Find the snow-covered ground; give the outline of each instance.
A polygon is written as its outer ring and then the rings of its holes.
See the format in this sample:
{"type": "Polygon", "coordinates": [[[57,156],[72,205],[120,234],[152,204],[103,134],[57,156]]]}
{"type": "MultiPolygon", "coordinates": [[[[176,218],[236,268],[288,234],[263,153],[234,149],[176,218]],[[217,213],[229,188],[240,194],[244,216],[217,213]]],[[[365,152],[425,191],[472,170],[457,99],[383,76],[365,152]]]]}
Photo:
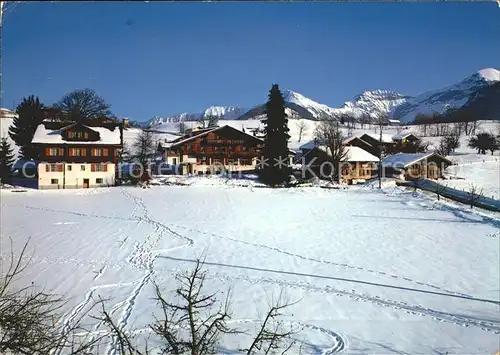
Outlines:
{"type": "MultiPolygon", "coordinates": [[[[349,354],[494,354],[497,350],[500,330],[499,299],[500,285],[498,220],[447,205],[438,204],[424,196],[389,187],[381,191],[367,187],[335,190],[317,188],[271,189],[259,188],[250,181],[245,188],[222,180],[197,178],[191,186],[154,186],[149,189],[121,187],[92,190],[36,191],[19,192],[1,190],[1,248],[3,256],[8,253],[10,236],[17,252],[29,237],[33,259],[24,281],[71,297],[66,310],[74,318],[90,296],[110,297],[108,307],[114,310],[113,316],[127,329],[144,330],[155,309],[154,291],[150,282],[154,279],[165,289],[175,288],[174,273],[191,268],[196,257],[206,257],[206,267],[212,276],[206,291],[222,291],[233,287],[233,325],[246,329],[253,329],[259,316],[265,310],[267,297],[283,288],[297,304],[290,309],[284,323],[304,328],[296,338],[302,342],[304,354],[332,354],[338,352],[349,354]]],[[[224,337],[220,352],[234,353],[248,338],[224,337]]]]}

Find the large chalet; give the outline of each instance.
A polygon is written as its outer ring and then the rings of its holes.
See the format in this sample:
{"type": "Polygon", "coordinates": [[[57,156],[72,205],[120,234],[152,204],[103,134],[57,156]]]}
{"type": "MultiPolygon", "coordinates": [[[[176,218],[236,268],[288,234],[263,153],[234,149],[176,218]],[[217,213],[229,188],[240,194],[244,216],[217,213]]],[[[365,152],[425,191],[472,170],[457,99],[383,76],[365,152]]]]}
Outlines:
{"type": "Polygon", "coordinates": [[[257,159],[260,155],[264,144],[263,140],[227,125],[219,127],[189,130],[185,135],[169,142],[160,142],[158,145],[158,151],[162,154],[164,162],[171,166],[175,167],[178,174],[199,174],[224,171],[243,171],[252,170],[256,168],[257,159]]]}
{"type": "Polygon", "coordinates": [[[115,184],[115,174],[119,151],[122,147],[122,125],[114,122],[101,123],[98,127],[80,123],[66,123],[51,121],[44,121],[36,129],[32,142],[34,146],[38,148],[39,155],[38,166],[38,189],[47,189],[87,188],[94,187],[111,186],[115,184]]]}

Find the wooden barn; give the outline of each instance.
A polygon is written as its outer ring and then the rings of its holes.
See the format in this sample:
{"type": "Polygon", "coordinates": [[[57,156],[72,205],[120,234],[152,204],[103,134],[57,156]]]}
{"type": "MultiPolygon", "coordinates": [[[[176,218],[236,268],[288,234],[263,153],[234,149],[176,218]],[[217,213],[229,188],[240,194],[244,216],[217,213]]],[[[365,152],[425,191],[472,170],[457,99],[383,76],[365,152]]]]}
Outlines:
{"type": "Polygon", "coordinates": [[[340,181],[352,184],[365,181],[373,178],[377,171],[377,164],[379,160],[376,156],[356,146],[345,146],[347,152],[346,156],[342,161],[339,167],[334,167],[331,161],[331,155],[329,149],[325,146],[320,145],[308,150],[303,156],[305,164],[308,164],[319,178],[336,178],[340,181]],[[335,172],[337,175],[333,175],[335,172]]]}
{"type": "Polygon", "coordinates": [[[448,159],[436,153],[432,152],[430,153],[420,153],[410,154],[400,153],[386,157],[382,162],[383,173],[385,177],[392,177],[404,180],[433,179],[438,179],[443,177],[443,172],[452,162],[448,159]]]}

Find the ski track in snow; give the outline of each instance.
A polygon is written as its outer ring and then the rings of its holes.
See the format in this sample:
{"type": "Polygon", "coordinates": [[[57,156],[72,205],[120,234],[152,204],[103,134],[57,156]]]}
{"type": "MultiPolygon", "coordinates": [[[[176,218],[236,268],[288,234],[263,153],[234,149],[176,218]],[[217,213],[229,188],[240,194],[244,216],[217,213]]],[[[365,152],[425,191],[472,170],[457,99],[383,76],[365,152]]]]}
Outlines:
{"type": "Polygon", "coordinates": [[[409,314],[424,316],[429,316],[438,321],[443,322],[447,322],[466,327],[472,326],[479,327],[481,330],[491,332],[495,334],[500,334],[500,321],[496,322],[483,321],[464,315],[457,315],[428,308],[421,305],[408,304],[407,302],[380,298],[379,296],[374,296],[364,293],[356,292],[354,289],[348,290],[341,289],[326,285],[321,287],[313,285],[305,281],[295,282],[266,277],[258,278],[252,278],[247,276],[237,275],[229,275],[221,273],[215,273],[214,276],[225,282],[235,279],[254,284],[266,284],[277,285],[281,287],[300,289],[312,292],[334,294],[339,297],[346,296],[356,301],[373,303],[383,307],[390,307],[397,310],[402,310],[409,314]]]}
{"type": "MultiPolygon", "coordinates": [[[[1,204],[7,207],[19,207],[50,212],[70,214],[85,217],[91,217],[133,222],[140,224],[144,222],[153,226],[154,230],[144,237],[142,241],[136,243],[125,261],[114,263],[99,260],[83,261],[75,259],[45,257],[38,261],[46,263],[65,263],[77,265],[83,265],[102,266],[94,278],[95,282],[105,273],[108,268],[119,268],[130,266],[144,271],[144,275],[140,279],[126,283],[106,284],[91,287],[85,295],[83,300],[71,310],[63,321],[65,331],[74,322],[93,298],[95,292],[100,289],[136,285],[125,301],[118,302],[110,310],[110,315],[122,308],[122,312],[117,324],[122,330],[126,327],[137,298],[154,273],[154,262],[159,255],[181,248],[194,246],[194,241],[162,223],[152,219],[142,199],[131,194],[122,187],[120,193],[135,204],[131,217],[127,218],[41,208],[24,205],[13,205],[1,204]],[[168,249],[154,250],[155,245],[167,234],[186,240],[185,244],[168,249]]],[[[404,311],[409,314],[432,317],[436,321],[453,323],[465,327],[473,326],[492,333],[500,334],[500,322],[489,322],[464,315],[458,315],[439,311],[419,305],[409,304],[405,302],[386,299],[353,290],[346,290],[327,286],[316,286],[304,281],[295,282],[265,277],[257,277],[253,278],[246,276],[218,273],[213,275],[225,283],[232,280],[239,280],[254,284],[270,284],[290,288],[296,288],[312,292],[334,294],[339,297],[346,296],[356,301],[373,303],[380,306],[404,311]]],[[[392,279],[402,280],[451,294],[467,297],[473,296],[448,290],[438,286],[418,281],[407,277],[352,265],[315,258],[291,252],[272,246],[242,240],[176,224],[170,224],[172,227],[252,246],[259,249],[266,249],[289,256],[313,262],[326,264],[353,270],[385,276],[392,279]]],[[[321,354],[326,355],[340,352],[346,348],[346,341],[338,334],[330,330],[313,325],[300,322],[290,322],[325,334],[332,338],[332,347],[323,350],[321,354]]],[[[107,355],[114,355],[118,349],[117,339],[113,339],[106,352],[107,355]]],[[[120,243],[120,250],[124,246],[128,239],[126,236],[120,243]]],[[[97,324],[94,329],[97,333],[102,324],[97,324]]],[[[78,222],[59,222],[58,224],[72,224],[78,222]]],[[[245,322],[245,320],[235,320],[235,322],[245,322]]],[[[496,233],[493,237],[499,237],[496,233]]]]}
{"type": "Polygon", "coordinates": [[[393,279],[402,280],[423,286],[426,286],[436,290],[442,291],[447,293],[467,297],[473,297],[469,295],[445,289],[435,285],[415,280],[408,277],[396,275],[384,272],[343,263],[338,263],[322,259],[318,259],[291,252],[275,247],[233,238],[221,235],[175,224],[170,224],[174,227],[179,228],[198,233],[239,243],[253,246],[257,248],[261,248],[271,250],[275,252],[309,261],[331,265],[348,269],[352,269],[362,271],[368,273],[380,275],[393,279]]]}
{"type": "MultiPolygon", "coordinates": [[[[64,213],[87,217],[105,218],[110,219],[129,221],[134,221],[138,223],[145,222],[154,226],[154,230],[141,241],[136,243],[131,253],[127,258],[125,263],[101,263],[97,261],[86,262],[93,265],[98,264],[105,264],[96,274],[94,281],[98,280],[106,271],[108,266],[121,267],[128,265],[141,270],[145,270],[144,275],[138,280],[129,283],[113,284],[106,284],[91,287],[81,302],[71,310],[63,321],[63,332],[68,330],[73,322],[77,320],[78,316],[85,308],[93,298],[95,291],[104,288],[120,287],[134,285],[136,285],[125,301],[122,301],[114,305],[110,310],[110,314],[114,314],[118,309],[123,308],[122,312],[116,326],[124,330],[128,323],[129,318],[133,311],[136,300],[144,287],[148,282],[154,272],[154,262],[157,256],[164,253],[181,248],[193,246],[194,241],[172,230],[168,227],[161,223],[152,219],[149,215],[148,211],[142,200],[126,192],[122,187],[121,191],[123,195],[134,203],[134,208],[131,218],[124,218],[55,210],[44,208],[37,208],[29,206],[8,206],[11,207],[21,207],[40,210],[48,212],[53,212],[64,213]],[[154,250],[155,246],[167,233],[175,237],[188,241],[185,244],[168,249],[154,250]]],[[[112,337],[111,341],[106,351],[106,355],[114,355],[118,349],[118,339],[112,337]]],[[[95,331],[98,331],[102,323],[95,325],[95,331]]],[[[74,264],[80,264],[83,262],[73,259],[74,264]]],[[[126,243],[128,236],[122,242],[120,248],[126,243]]],[[[64,262],[69,260],[59,259],[64,262]]],[[[53,261],[48,258],[48,262],[53,261]]]]}

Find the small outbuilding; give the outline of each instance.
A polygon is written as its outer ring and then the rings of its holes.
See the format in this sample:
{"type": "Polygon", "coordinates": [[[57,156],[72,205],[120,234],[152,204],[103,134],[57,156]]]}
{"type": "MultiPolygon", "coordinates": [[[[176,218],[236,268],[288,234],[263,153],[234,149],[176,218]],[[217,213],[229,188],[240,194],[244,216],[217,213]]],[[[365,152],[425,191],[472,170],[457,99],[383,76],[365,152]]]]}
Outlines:
{"type": "Polygon", "coordinates": [[[382,168],[385,177],[392,177],[404,180],[433,179],[438,179],[443,177],[443,172],[452,162],[448,159],[434,152],[428,153],[416,153],[412,154],[400,153],[389,156],[382,160],[382,168]]]}

